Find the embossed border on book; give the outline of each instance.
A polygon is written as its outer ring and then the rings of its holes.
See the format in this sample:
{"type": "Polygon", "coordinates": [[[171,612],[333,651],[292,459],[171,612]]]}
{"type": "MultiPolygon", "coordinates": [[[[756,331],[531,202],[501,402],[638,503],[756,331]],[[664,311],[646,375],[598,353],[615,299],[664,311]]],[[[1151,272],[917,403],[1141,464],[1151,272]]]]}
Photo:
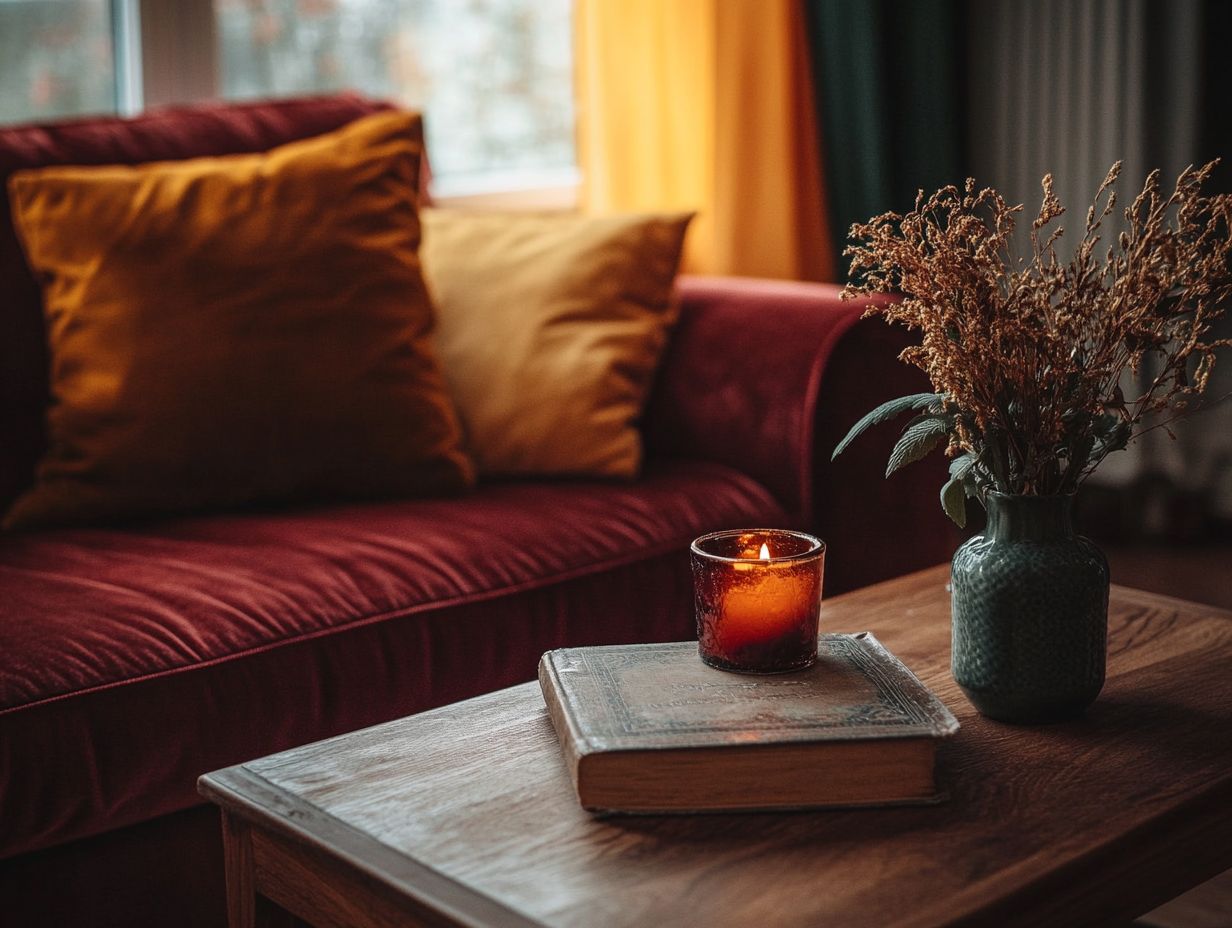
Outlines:
{"type": "MultiPolygon", "coordinates": [[[[779,719],[762,723],[765,740],[839,740],[869,738],[944,737],[956,731],[959,725],[947,708],[869,632],[852,635],[832,634],[820,636],[820,653],[854,666],[873,684],[877,701],[853,706],[840,718],[822,724],[818,719],[779,719]]],[[[650,722],[626,703],[618,671],[645,662],[650,655],[693,656],[696,645],[688,642],[564,650],[556,653],[569,657],[582,672],[570,682],[591,692],[587,704],[594,716],[584,736],[599,746],[634,749],[662,746],[685,746],[691,735],[710,743],[726,734],[749,733],[748,722],[693,722],[681,717],[666,716],[650,722]]],[[[747,686],[764,689],[791,684],[791,676],[745,677],[747,686]]],[[[722,679],[725,686],[738,686],[742,675],[728,674],[722,679]]]]}

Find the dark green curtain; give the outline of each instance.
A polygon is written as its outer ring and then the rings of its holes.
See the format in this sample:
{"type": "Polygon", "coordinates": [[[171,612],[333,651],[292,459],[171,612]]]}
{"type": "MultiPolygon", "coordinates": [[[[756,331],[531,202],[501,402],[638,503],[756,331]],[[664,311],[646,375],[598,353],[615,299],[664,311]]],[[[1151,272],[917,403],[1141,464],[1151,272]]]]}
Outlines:
{"type": "MultiPolygon", "coordinates": [[[[805,0],[832,222],[837,248],[841,255],[850,225],[891,209],[901,211],[910,207],[921,187],[927,192],[965,178],[964,101],[965,46],[960,0],[805,0]]],[[[844,276],[848,261],[839,258],[838,265],[844,276]]]]}
{"type": "Polygon", "coordinates": [[[1228,50],[1232,42],[1232,5],[1222,0],[1208,0],[1203,4],[1202,95],[1200,102],[1200,149],[1196,161],[1203,163],[1217,157],[1222,159],[1212,179],[1211,191],[1232,192],[1232,107],[1229,103],[1227,95],[1232,86],[1232,57],[1228,50]]]}

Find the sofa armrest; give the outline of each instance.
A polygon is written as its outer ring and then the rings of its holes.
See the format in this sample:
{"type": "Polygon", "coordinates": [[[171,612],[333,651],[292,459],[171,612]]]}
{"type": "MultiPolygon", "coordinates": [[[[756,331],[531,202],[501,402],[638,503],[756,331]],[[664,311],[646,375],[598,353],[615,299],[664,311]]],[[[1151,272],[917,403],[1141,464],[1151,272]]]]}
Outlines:
{"type": "Polygon", "coordinates": [[[813,507],[814,442],[820,384],[832,352],[859,320],[867,303],[841,303],[838,286],[741,278],[684,277],[679,281],[680,314],[646,413],[645,432],[648,456],[697,457],[729,465],[757,479],[770,490],[793,518],[807,524],[813,507]]]}
{"type": "Polygon", "coordinates": [[[860,319],[868,301],[842,302],[836,285],[729,278],[685,277],[680,282],[681,314],[645,415],[644,431],[648,456],[701,458],[729,465],[757,479],[777,497],[795,525],[817,531],[828,543],[827,592],[839,592],[943,561],[951,554],[957,538],[940,509],[937,495],[944,480],[945,462],[939,454],[885,480],[882,473],[898,431],[890,426],[870,431],[834,462],[829,461],[832,448],[861,415],[888,398],[929,389],[923,374],[896,359],[910,339],[878,318],[860,319]]]}

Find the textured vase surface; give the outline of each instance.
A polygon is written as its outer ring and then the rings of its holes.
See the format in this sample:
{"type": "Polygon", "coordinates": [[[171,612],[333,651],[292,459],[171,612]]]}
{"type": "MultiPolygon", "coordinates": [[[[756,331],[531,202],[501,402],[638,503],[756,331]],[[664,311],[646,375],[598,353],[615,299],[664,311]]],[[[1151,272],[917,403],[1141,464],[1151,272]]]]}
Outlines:
{"type": "Polygon", "coordinates": [[[988,516],[985,532],[970,539],[957,550],[952,561],[952,675],[974,706],[984,715],[1001,721],[1024,724],[1064,720],[1080,715],[1097,697],[1105,678],[1109,578],[1107,560],[1093,541],[1072,532],[1070,496],[1012,496],[990,493],[986,501],[988,516]]]}

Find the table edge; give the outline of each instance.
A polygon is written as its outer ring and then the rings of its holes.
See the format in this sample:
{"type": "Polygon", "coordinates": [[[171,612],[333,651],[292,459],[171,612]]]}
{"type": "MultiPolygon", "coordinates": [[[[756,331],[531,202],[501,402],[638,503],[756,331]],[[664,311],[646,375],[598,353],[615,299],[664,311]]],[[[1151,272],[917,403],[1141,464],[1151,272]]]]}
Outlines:
{"type": "Polygon", "coordinates": [[[273,783],[241,764],[202,775],[197,782],[198,792],[228,814],[235,815],[255,827],[278,834],[341,863],[345,868],[399,893],[466,928],[544,928],[543,924],[422,862],[362,832],[273,783]]]}

